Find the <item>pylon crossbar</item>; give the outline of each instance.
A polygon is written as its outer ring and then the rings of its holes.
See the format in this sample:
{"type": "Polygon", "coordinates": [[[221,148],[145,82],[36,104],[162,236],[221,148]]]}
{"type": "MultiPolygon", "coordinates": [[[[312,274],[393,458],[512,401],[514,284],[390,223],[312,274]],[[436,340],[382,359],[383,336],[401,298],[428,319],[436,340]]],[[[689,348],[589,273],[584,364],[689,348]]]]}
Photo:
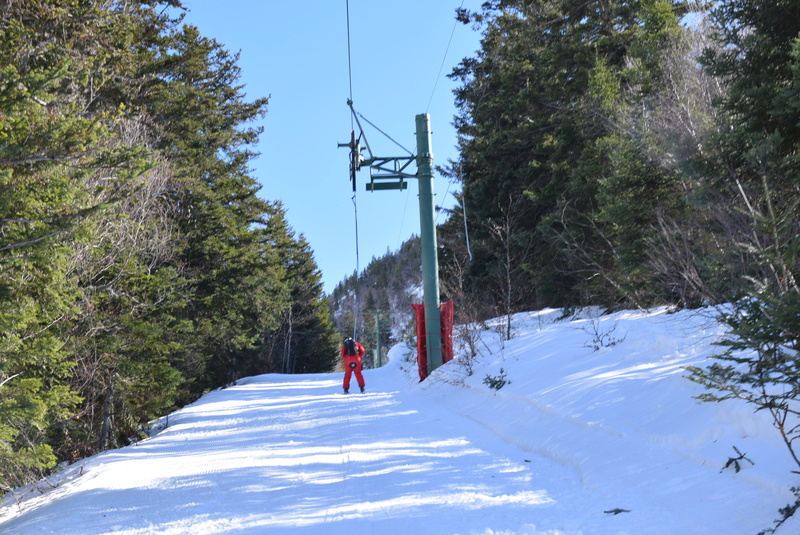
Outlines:
{"type": "Polygon", "coordinates": [[[404,179],[417,178],[416,171],[413,173],[407,171],[410,165],[417,160],[413,157],[374,157],[369,160],[365,160],[364,164],[368,165],[370,169],[371,179],[397,178],[404,179]]]}

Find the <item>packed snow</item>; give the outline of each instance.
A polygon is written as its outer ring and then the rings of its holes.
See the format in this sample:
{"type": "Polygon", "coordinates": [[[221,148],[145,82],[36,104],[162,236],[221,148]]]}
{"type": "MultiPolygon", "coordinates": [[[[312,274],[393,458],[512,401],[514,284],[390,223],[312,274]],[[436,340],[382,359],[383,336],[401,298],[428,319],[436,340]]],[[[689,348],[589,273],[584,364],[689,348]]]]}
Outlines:
{"type": "MultiPolygon", "coordinates": [[[[57,534],[217,534],[702,535],[752,535],[772,526],[779,508],[794,500],[789,488],[800,483],[785,445],[766,415],[741,402],[701,403],[692,398],[705,390],[686,378],[685,366],[704,364],[724,330],[713,320],[713,310],[671,312],[659,309],[602,315],[587,311],[567,318],[559,309],[514,315],[512,340],[502,341],[502,321],[458,330],[471,333],[478,354],[469,362],[469,346],[457,343],[459,356],[420,384],[406,345],[393,347],[386,367],[366,371],[367,393],[342,395],[340,374],[257,376],[216,391],[159,421],[149,439],[75,463],[41,482],[6,495],[0,508],[0,532],[6,535],[57,534]],[[745,453],[738,470],[723,467],[737,452],[745,453]]],[[[800,534],[800,521],[791,518],[777,533],[800,534]]]]}

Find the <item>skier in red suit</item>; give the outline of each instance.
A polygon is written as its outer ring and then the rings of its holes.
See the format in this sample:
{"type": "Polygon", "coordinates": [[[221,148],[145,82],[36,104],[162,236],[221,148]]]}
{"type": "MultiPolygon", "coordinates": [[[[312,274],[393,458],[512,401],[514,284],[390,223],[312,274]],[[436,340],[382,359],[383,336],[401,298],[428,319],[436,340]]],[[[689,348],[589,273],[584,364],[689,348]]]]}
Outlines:
{"type": "Polygon", "coordinates": [[[362,373],[362,358],[365,353],[364,347],[358,342],[349,337],[345,339],[341,349],[341,354],[344,361],[345,372],[343,384],[344,393],[348,395],[350,383],[352,373],[355,373],[356,379],[362,394],[365,390],[365,382],[362,373]]]}

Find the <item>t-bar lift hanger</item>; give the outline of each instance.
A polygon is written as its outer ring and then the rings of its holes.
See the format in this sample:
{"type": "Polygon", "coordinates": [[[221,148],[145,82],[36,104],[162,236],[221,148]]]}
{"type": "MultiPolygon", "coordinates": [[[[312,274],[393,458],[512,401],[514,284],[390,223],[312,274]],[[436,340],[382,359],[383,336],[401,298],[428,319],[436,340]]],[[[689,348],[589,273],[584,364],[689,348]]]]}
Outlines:
{"type": "Polygon", "coordinates": [[[354,110],[352,99],[348,99],[347,102],[360,133],[356,138],[355,131],[351,131],[351,139],[349,143],[339,143],[338,147],[347,147],[351,148],[350,167],[350,178],[353,192],[356,192],[356,174],[365,164],[370,170],[370,181],[366,185],[366,191],[389,190],[403,190],[407,188],[406,179],[418,178],[417,173],[411,173],[406,170],[418,159],[414,155],[395,157],[377,157],[373,153],[359,119],[360,114],[354,110]],[[361,153],[366,148],[368,155],[366,159],[361,153]],[[362,139],[365,146],[361,147],[362,139]],[[393,179],[393,182],[386,182],[393,179]]]}

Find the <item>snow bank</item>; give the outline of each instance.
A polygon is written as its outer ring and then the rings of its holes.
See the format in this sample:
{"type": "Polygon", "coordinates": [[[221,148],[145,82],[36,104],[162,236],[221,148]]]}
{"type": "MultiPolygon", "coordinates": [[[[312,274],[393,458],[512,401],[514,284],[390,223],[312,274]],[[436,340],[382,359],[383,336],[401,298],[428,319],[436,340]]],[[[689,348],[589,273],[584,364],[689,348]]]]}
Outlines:
{"type": "MultiPolygon", "coordinates": [[[[196,403],[170,415],[169,425],[145,442],[90,458],[41,483],[7,495],[0,510],[0,532],[7,534],[312,534],[344,533],[498,535],[751,535],[771,526],[779,508],[794,500],[788,488],[798,483],[788,452],[767,418],[742,402],[700,403],[692,399],[703,389],[684,378],[686,365],[703,365],[723,331],[710,311],[669,313],[668,308],[603,315],[593,309],[565,319],[557,309],[515,315],[512,340],[502,341],[502,319],[472,333],[479,336],[479,352],[467,367],[468,347],[461,343],[458,358],[419,384],[406,345],[392,348],[385,368],[366,371],[367,395],[341,396],[341,374],[267,375],[243,379],[234,387],[210,393],[196,403]],[[722,468],[737,448],[754,463],[742,463],[740,472],[722,468]],[[507,383],[497,390],[486,385],[502,377],[507,383]]],[[[777,533],[800,533],[800,522],[794,518],[777,533]]]]}

